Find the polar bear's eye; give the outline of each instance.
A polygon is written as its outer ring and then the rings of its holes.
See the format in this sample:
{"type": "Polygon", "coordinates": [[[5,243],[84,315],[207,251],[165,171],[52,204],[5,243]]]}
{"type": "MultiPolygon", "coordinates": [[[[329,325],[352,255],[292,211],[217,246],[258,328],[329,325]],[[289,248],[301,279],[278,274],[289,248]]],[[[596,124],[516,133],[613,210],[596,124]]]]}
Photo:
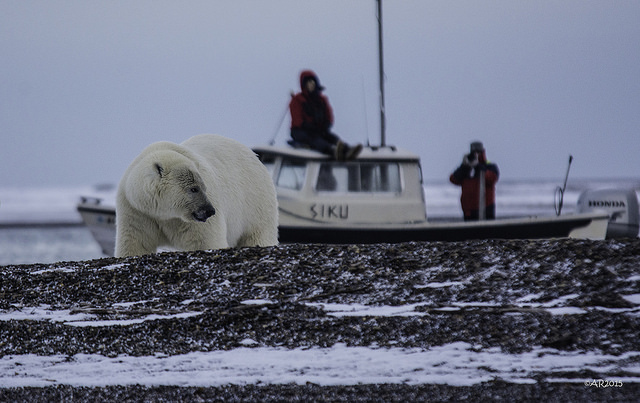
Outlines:
{"type": "Polygon", "coordinates": [[[201,190],[197,187],[193,187],[189,190],[193,193],[197,193],[201,190]]]}

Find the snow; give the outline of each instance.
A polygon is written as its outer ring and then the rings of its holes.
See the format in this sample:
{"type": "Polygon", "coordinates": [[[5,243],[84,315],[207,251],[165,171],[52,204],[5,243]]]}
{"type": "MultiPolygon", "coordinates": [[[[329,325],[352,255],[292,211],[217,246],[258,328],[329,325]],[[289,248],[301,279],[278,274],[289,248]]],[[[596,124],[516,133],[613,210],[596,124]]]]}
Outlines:
{"type": "Polygon", "coordinates": [[[31,274],[36,275],[41,275],[41,274],[57,272],[68,273],[75,272],[75,269],[67,268],[62,268],[59,267],[55,268],[49,268],[37,271],[32,272],[31,274]]]}
{"type": "Polygon", "coordinates": [[[575,307],[561,307],[557,308],[550,308],[545,310],[553,315],[566,315],[585,314],[588,312],[587,311],[583,309],[575,307]]]}
{"type": "Polygon", "coordinates": [[[421,286],[415,286],[415,288],[436,288],[451,287],[455,286],[464,285],[464,283],[463,282],[455,281],[448,281],[444,282],[431,282],[421,286]]]}
{"type": "MultiPolygon", "coordinates": [[[[55,385],[69,385],[77,387],[94,387],[114,385],[177,386],[206,387],[210,386],[284,384],[352,385],[376,383],[395,384],[444,384],[454,386],[468,386],[496,380],[514,383],[556,382],[583,383],[600,377],[613,382],[640,383],[640,351],[630,351],[616,356],[596,351],[568,351],[538,346],[521,353],[507,353],[496,347],[487,348],[460,341],[427,348],[367,347],[336,344],[328,348],[314,347],[294,348],[266,347],[250,337],[238,340],[239,348],[223,351],[194,352],[171,356],[161,355],[134,357],[129,355],[107,356],[91,354],[40,356],[32,354],[8,355],[0,358],[0,387],[41,387],[55,385]],[[566,377],[572,373],[589,373],[590,378],[566,377]],[[626,376],[611,376],[612,371],[626,376]]],[[[196,311],[169,315],[152,314],[133,319],[100,320],[97,314],[67,310],[52,310],[48,304],[0,313],[0,321],[20,320],[57,322],[69,326],[129,326],[144,321],[187,317],[202,314],[196,311]]],[[[332,316],[405,316],[426,314],[415,310],[419,303],[395,306],[307,302],[308,306],[320,308],[332,316]]],[[[519,298],[517,306],[543,309],[555,315],[579,315],[601,307],[581,308],[567,306],[577,294],[568,294],[544,303],[534,302],[541,294],[531,294],[519,298]]],[[[501,307],[492,302],[458,302],[438,310],[501,307]]],[[[240,302],[245,305],[266,305],[275,303],[268,299],[247,299],[240,302]]],[[[113,308],[125,310],[149,301],[114,303],[113,308]]],[[[634,304],[640,304],[640,293],[624,296],[634,304]]],[[[636,312],[637,308],[615,310],[619,312],[636,312]]],[[[180,303],[187,305],[192,301],[187,299],[180,303]]]]}
{"type": "MultiPolygon", "coordinates": [[[[321,308],[330,316],[339,317],[385,316],[423,316],[427,314],[426,312],[415,311],[416,306],[422,306],[425,304],[413,304],[394,306],[376,306],[356,304],[313,303],[308,303],[305,305],[321,308]]],[[[587,314],[586,310],[581,308],[568,306],[556,306],[557,301],[564,300],[562,298],[549,303],[539,304],[528,304],[518,306],[524,308],[542,308],[547,312],[553,315],[566,315],[587,314]]],[[[488,302],[459,302],[447,307],[439,307],[432,310],[437,311],[455,311],[465,308],[501,308],[500,304],[488,302]]],[[[630,312],[635,311],[635,309],[622,309],[618,312],[630,312]]]]}
{"type": "Polygon", "coordinates": [[[623,296],[624,299],[631,303],[638,305],[640,305],[640,294],[630,294],[632,295],[627,295],[623,296]]]}
{"type": "Polygon", "coordinates": [[[564,304],[568,301],[579,297],[581,295],[577,294],[571,294],[563,296],[562,296],[554,300],[541,304],[541,306],[546,307],[553,307],[564,304]]]}
{"type": "MultiPolygon", "coordinates": [[[[46,386],[63,384],[75,386],[141,385],[214,386],[229,384],[305,384],[309,382],[321,385],[355,385],[363,383],[429,384],[447,384],[457,386],[467,386],[497,379],[515,383],[535,383],[534,375],[540,372],[563,374],[567,372],[589,370],[596,374],[617,366],[623,371],[638,372],[637,364],[631,363],[640,352],[630,352],[617,356],[586,352],[566,352],[548,348],[537,348],[521,354],[505,354],[494,348],[481,351],[466,342],[456,342],[424,350],[417,349],[350,347],[340,344],[327,348],[304,348],[290,349],[269,347],[239,348],[229,351],[195,352],[182,355],[133,357],[125,355],[114,357],[85,354],[62,356],[13,355],[0,358],[0,387],[46,386]]],[[[624,382],[638,382],[637,378],[609,378],[624,382]]],[[[252,344],[252,340],[244,340],[242,344],[252,344]]],[[[568,380],[583,383],[583,379],[568,380]]]]}
{"type": "Polygon", "coordinates": [[[126,266],[126,264],[122,263],[118,264],[115,264],[102,267],[102,270],[116,270],[118,269],[126,266]]]}
{"type": "Polygon", "coordinates": [[[86,320],[94,316],[87,314],[77,314],[79,313],[71,314],[71,310],[51,310],[47,304],[39,307],[29,307],[9,312],[0,312],[0,321],[21,320],[47,320],[55,322],[68,322],[86,320]]]}
{"type": "MultiPolygon", "coordinates": [[[[150,314],[142,318],[129,320],[97,320],[97,315],[82,312],[67,310],[52,310],[47,304],[37,307],[31,307],[0,313],[0,321],[21,320],[42,320],[58,322],[74,326],[124,326],[159,319],[184,318],[200,315],[202,312],[192,312],[167,315],[150,314]]],[[[415,307],[424,306],[424,303],[400,305],[395,306],[381,305],[377,306],[357,304],[321,303],[308,303],[306,305],[324,310],[329,315],[335,317],[345,317],[384,316],[388,317],[407,316],[425,316],[426,312],[416,311],[415,307]]],[[[557,301],[565,301],[574,297],[574,293],[547,303],[538,303],[516,304],[518,308],[538,308],[555,315],[577,315],[586,314],[589,310],[600,310],[615,313],[635,314],[640,312],[640,308],[615,308],[594,307],[585,309],[571,306],[558,306],[557,301]]],[[[456,302],[448,306],[434,308],[433,311],[457,311],[461,309],[486,308],[501,308],[500,304],[488,302],[456,302]]],[[[265,305],[274,304],[274,301],[263,299],[242,300],[243,305],[265,305]]],[[[114,303],[115,308],[126,309],[149,301],[114,303]]],[[[623,297],[633,304],[640,305],[640,294],[634,294],[623,297]]],[[[194,300],[185,300],[180,303],[187,306],[194,300]]]]}
{"type": "Polygon", "coordinates": [[[245,300],[241,302],[242,304],[249,305],[259,305],[274,304],[275,302],[273,301],[261,299],[257,299],[253,300],[245,300]]]}
{"type": "MultiPolygon", "coordinates": [[[[103,327],[120,325],[124,326],[141,323],[145,321],[160,320],[158,319],[186,318],[199,315],[202,312],[191,312],[168,315],[151,314],[147,315],[142,318],[123,320],[97,320],[97,315],[80,312],[73,312],[70,310],[51,310],[47,304],[39,307],[30,307],[9,312],[0,312],[0,321],[19,320],[45,320],[63,323],[67,325],[82,327],[82,326],[103,327]]],[[[134,305],[138,303],[118,303],[113,306],[125,307],[134,305]]]]}
{"type": "Polygon", "coordinates": [[[517,302],[522,303],[531,301],[539,298],[543,296],[545,294],[541,293],[536,293],[534,294],[529,294],[520,298],[517,299],[517,302]]]}
{"type": "MultiPolygon", "coordinates": [[[[640,382],[640,378],[631,375],[640,373],[640,352],[634,351],[615,356],[592,351],[562,351],[551,348],[536,347],[529,351],[518,354],[505,353],[498,348],[484,348],[464,342],[455,342],[425,349],[407,348],[349,347],[343,344],[337,344],[329,348],[299,348],[293,349],[260,346],[257,341],[248,338],[238,341],[241,347],[228,351],[195,352],[172,356],[161,355],[137,357],[122,355],[111,357],[94,354],[40,356],[29,354],[0,357],[0,387],[38,387],[56,385],[86,386],[133,385],[218,386],[228,384],[246,385],[285,384],[354,385],[368,383],[473,385],[498,379],[514,383],[537,383],[542,372],[553,382],[584,382],[592,379],[573,378],[565,379],[567,373],[591,370],[594,377],[601,373],[606,379],[623,383],[640,382]],[[613,368],[630,376],[612,378],[609,374],[613,368]]],[[[196,312],[167,315],[150,314],[142,318],[122,320],[97,320],[97,316],[89,313],[72,313],[68,310],[51,310],[48,305],[0,313],[0,321],[19,320],[39,320],[60,322],[72,326],[127,326],[147,320],[186,317],[201,314],[196,312]]],[[[322,308],[332,316],[386,316],[423,315],[415,310],[416,304],[397,306],[369,306],[358,304],[307,303],[307,305],[322,308]]],[[[571,300],[576,295],[570,294],[544,304],[537,304],[554,314],[583,314],[584,310],[572,307],[556,307],[559,303],[571,300]]],[[[492,307],[492,303],[456,303],[451,309],[467,307],[492,307]]],[[[271,300],[261,299],[242,300],[247,305],[272,304],[271,300]]],[[[118,303],[118,308],[127,308],[146,301],[118,303]]],[[[626,296],[636,304],[640,303],[640,294],[626,296]]],[[[534,299],[536,294],[522,298],[526,300],[534,299]]]]}
{"type": "Polygon", "coordinates": [[[414,304],[395,306],[375,306],[356,304],[314,303],[307,303],[308,306],[319,307],[326,311],[328,315],[336,317],[359,316],[423,316],[425,313],[415,311],[415,307],[422,304],[414,304]]]}
{"type": "Polygon", "coordinates": [[[197,316],[201,314],[200,312],[191,312],[187,313],[182,313],[170,315],[162,315],[154,314],[148,315],[143,318],[123,320],[99,320],[69,321],[65,324],[78,327],[99,327],[122,326],[137,324],[147,321],[176,318],[176,319],[192,317],[193,316],[197,316]]]}

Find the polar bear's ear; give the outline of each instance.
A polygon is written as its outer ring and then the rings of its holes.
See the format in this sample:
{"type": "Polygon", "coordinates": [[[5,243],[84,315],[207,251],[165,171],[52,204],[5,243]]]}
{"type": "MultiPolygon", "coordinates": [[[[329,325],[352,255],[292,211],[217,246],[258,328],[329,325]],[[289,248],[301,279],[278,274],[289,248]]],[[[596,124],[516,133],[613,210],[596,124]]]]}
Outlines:
{"type": "Polygon", "coordinates": [[[164,172],[164,170],[162,166],[158,163],[155,163],[155,168],[159,176],[162,177],[164,172]]]}

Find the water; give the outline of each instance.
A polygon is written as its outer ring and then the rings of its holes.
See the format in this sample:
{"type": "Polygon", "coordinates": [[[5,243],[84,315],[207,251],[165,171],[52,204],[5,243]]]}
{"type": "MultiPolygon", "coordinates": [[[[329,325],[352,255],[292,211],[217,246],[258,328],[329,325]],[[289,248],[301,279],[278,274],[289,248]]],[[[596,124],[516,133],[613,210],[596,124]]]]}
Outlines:
{"type": "Polygon", "coordinates": [[[99,246],[94,240],[89,231],[82,223],[81,218],[75,208],[82,195],[113,199],[113,189],[107,187],[106,191],[89,187],[43,187],[41,188],[0,188],[0,265],[17,264],[48,263],[63,261],[87,260],[104,257],[99,246]]]}
{"type": "MultiPolygon", "coordinates": [[[[105,198],[109,204],[114,202],[113,188],[63,187],[58,188],[0,188],[0,265],[16,264],[49,263],[60,261],[86,260],[104,257],[98,245],[93,239],[87,228],[81,225],[81,219],[75,208],[82,195],[105,198]]],[[[525,215],[555,215],[554,192],[560,181],[556,180],[521,181],[504,180],[498,183],[496,199],[498,217],[525,215]]],[[[461,217],[459,203],[460,189],[446,182],[431,182],[424,185],[428,217],[432,220],[461,217]]],[[[564,198],[563,214],[575,212],[579,195],[586,189],[619,188],[640,190],[640,179],[590,180],[569,180],[564,198]]]]}
{"type": "Polygon", "coordinates": [[[6,228],[0,229],[0,265],[15,264],[48,263],[63,261],[87,260],[104,257],[99,246],[94,240],[87,228],[83,226],[76,226],[72,227],[40,227],[6,228]]]}

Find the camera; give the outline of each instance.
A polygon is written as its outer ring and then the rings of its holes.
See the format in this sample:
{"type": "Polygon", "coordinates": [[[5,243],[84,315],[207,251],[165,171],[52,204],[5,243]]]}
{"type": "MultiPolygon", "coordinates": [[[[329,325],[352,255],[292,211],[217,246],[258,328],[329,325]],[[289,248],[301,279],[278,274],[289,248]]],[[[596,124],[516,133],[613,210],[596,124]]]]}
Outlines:
{"type": "Polygon", "coordinates": [[[472,152],[467,155],[467,160],[471,163],[477,161],[478,157],[478,153],[476,152],[472,152]]]}

